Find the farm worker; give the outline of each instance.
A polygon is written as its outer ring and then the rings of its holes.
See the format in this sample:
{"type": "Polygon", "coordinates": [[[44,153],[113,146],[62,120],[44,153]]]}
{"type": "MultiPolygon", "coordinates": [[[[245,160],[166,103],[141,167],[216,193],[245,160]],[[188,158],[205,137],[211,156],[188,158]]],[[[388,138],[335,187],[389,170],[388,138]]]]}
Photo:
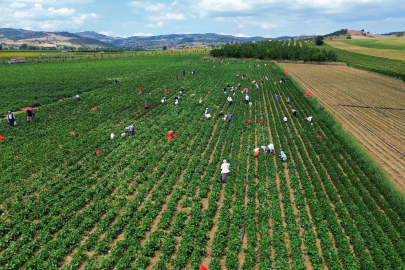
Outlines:
{"type": "Polygon", "coordinates": [[[115,79],[114,82],[114,84],[119,84],[119,81],[115,79]]]}
{"type": "Polygon", "coordinates": [[[251,120],[249,120],[246,122],[250,125],[251,124],[251,120]]]}
{"type": "Polygon", "coordinates": [[[259,92],[259,86],[256,82],[255,84],[257,92],[259,92]]]}
{"type": "Polygon", "coordinates": [[[233,101],[231,96],[228,96],[227,101],[228,99],[229,106],[233,105],[232,104],[232,100],[233,101]]]}
{"type": "Polygon", "coordinates": [[[126,130],[132,135],[134,135],[134,131],[135,129],[133,125],[129,125],[131,126],[125,127],[125,131],[126,130]]]}
{"type": "Polygon", "coordinates": [[[312,118],[314,117],[310,116],[304,119],[308,121],[308,123],[312,123],[312,118]]]}
{"type": "Polygon", "coordinates": [[[287,123],[287,119],[288,120],[286,116],[284,116],[283,119],[285,123],[287,123]]]}
{"type": "Polygon", "coordinates": [[[15,126],[15,117],[11,110],[9,110],[7,115],[7,119],[8,119],[10,125],[13,127],[15,126]]]}
{"type": "Polygon", "coordinates": [[[290,101],[290,98],[288,96],[287,98],[287,102],[289,105],[290,101]]]}
{"type": "Polygon", "coordinates": [[[225,116],[223,112],[224,111],[220,111],[219,115],[218,116],[218,117],[225,116]]]}
{"type": "Polygon", "coordinates": [[[213,70],[216,70],[216,68],[217,67],[213,66],[213,70]]]}
{"type": "Polygon", "coordinates": [[[178,101],[179,99],[179,98],[176,94],[175,96],[175,101],[178,101]]]}
{"type": "Polygon", "coordinates": [[[260,120],[260,123],[263,127],[264,121],[263,120],[260,120]]]}
{"type": "Polygon", "coordinates": [[[255,151],[254,156],[257,158],[259,154],[259,149],[258,151],[259,148],[254,149],[257,151],[255,151]],[[256,149],[257,149],[258,150],[256,150],[256,149]]]}
{"type": "Polygon", "coordinates": [[[183,68],[183,76],[185,76],[185,70],[183,68]]]}
{"type": "Polygon", "coordinates": [[[273,153],[274,155],[274,145],[273,144],[269,144],[266,148],[266,152],[273,153]]]}
{"type": "Polygon", "coordinates": [[[286,155],[282,150],[280,156],[279,154],[280,159],[284,162],[287,160],[287,156],[286,155]]]}
{"type": "Polygon", "coordinates": [[[31,107],[28,111],[27,109],[27,121],[30,123],[32,123],[32,120],[34,116],[34,112],[32,108],[31,107]]]}
{"type": "Polygon", "coordinates": [[[229,175],[230,169],[229,171],[230,164],[225,160],[223,160],[223,164],[221,166],[222,182],[222,183],[226,183],[229,175]]]}
{"type": "Polygon", "coordinates": [[[101,150],[96,150],[95,155],[98,156],[98,154],[99,154],[103,151],[101,150]]]}
{"type": "Polygon", "coordinates": [[[178,73],[176,71],[176,80],[178,80],[178,73]]]}
{"type": "Polygon", "coordinates": [[[173,137],[173,131],[168,131],[167,135],[168,137],[168,139],[170,142],[173,137]]]}
{"type": "Polygon", "coordinates": [[[242,89],[241,88],[241,84],[239,82],[238,84],[237,87],[238,85],[238,90],[242,89]]]}
{"type": "Polygon", "coordinates": [[[200,270],[209,270],[203,265],[201,265],[199,269],[200,270]]]}
{"type": "Polygon", "coordinates": [[[275,98],[278,102],[279,97],[278,99],[278,94],[277,96],[276,94],[275,98]]]}
{"type": "Polygon", "coordinates": [[[110,137],[112,140],[115,136],[114,133],[111,133],[110,137]]]}
{"type": "Polygon", "coordinates": [[[161,101],[163,104],[166,100],[166,99],[164,96],[163,99],[161,101]]]}
{"type": "Polygon", "coordinates": [[[205,114],[209,114],[209,108],[206,108],[205,110],[205,114]]]}
{"type": "Polygon", "coordinates": [[[292,108],[292,112],[295,116],[296,118],[297,116],[297,110],[293,109],[292,108]]]}
{"type": "Polygon", "coordinates": [[[80,96],[78,95],[75,96],[77,102],[78,101],[80,100],[80,96]]]}
{"type": "Polygon", "coordinates": [[[194,75],[196,71],[196,69],[194,67],[192,73],[194,75]]]}
{"type": "Polygon", "coordinates": [[[228,117],[228,124],[230,124],[232,119],[232,115],[231,112],[228,112],[227,119],[228,117]]]}
{"type": "Polygon", "coordinates": [[[167,95],[168,91],[166,88],[164,91],[165,95],[167,95]]]}
{"type": "Polygon", "coordinates": [[[249,97],[246,93],[245,100],[245,104],[248,104],[249,100],[249,97]]]}
{"type": "Polygon", "coordinates": [[[227,88],[223,88],[222,91],[223,89],[224,94],[226,94],[227,88]]]}
{"type": "Polygon", "coordinates": [[[4,136],[0,136],[0,141],[3,141],[5,139],[4,136]]]}
{"type": "Polygon", "coordinates": [[[199,101],[199,103],[202,103],[203,100],[202,96],[199,101]]]}
{"type": "Polygon", "coordinates": [[[139,94],[143,94],[143,87],[141,85],[139,88],[139,94]]]}
{"type": "Polygon", "coordinates": [[[184,93],[183,92],[185,89],[186,88],[182,87],[181,86],[180,93],[184,93]]]}
{"type": "Polygon", "coordinates": [[[145,101],[144,105],[144,109],[149,109],[149,106],[147,101],[145,101]]]}
{"type": "Polygon", "coordinates": [[[266,75],[265,79],[268,80],[268,77],[266,75]]]}

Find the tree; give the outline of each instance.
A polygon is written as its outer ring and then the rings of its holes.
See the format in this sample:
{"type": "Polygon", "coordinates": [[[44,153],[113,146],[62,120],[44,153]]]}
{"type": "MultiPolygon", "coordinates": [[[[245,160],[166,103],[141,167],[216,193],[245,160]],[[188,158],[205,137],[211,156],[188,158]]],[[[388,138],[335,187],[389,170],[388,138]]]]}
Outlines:
{"type": "Polygon", "coordinates": [[[324,40],[323,36],[320,36],[318,35],[315,40],[315,44],[319,46],[322,45],[323,45],[323,38],[324,40]]]}
{"type": "Polygon", "coordinates": [[[20,45],[19,49],[22,50],[26,50],[28,46],[28,45],[24,43],[25,44],[20,45]]]}
{"type": "Polygon", "coordinates": [[[163,46],[163,50],[167,50],[167,46],[163,46]]]}
{"type": "Polygon", "coordinates": [[[0,50],[2,50],[2,45],[0,45],[0,50]]]}

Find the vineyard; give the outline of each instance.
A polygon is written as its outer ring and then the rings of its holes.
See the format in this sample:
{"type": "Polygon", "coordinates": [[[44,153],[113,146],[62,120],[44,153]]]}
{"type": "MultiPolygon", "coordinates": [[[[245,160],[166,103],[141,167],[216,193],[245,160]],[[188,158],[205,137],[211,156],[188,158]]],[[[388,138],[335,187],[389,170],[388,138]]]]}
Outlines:
{"type": "MultiPolygon", "coordinates": [[[[1,150],[0,179],[0,269],[199,269],[201,263],[212,269],[405,269],[405,219],[404,200],[375,165],[349,138],[326,110],[317,103],[318,96],[305,98],[304,93],[291,78],[281,84],[281,79],[286,77],[281,67],[268,62],[215,63],[201,59],[201,55],[165,55],[62,62],[37,63],[1,66],[0,86],[6,94],[0,105],[5,114],[11,104],[15,111],[31,106],[36,107],[34,123],[25,123],[25,113],[15,113],[18,124],[14,129],[4,120],[0,121],[1,150]],[[245,104],[245,95],[236,90],[231,106],[222,90],[229,85],[235,87],[248,88],[251,104],[245,104]],[[221,184],[221,165],[224,158],[230,163],[230,173],[227,183],[221,184]],[[262,152],[256,158],[254,149],[274,142],[276,155],[262,152]],[[231,124],[218,116],[221,111],[233,113],[231,124]],[[135,125],[135,135],[121,135],[129,124],[135,125]],[[277,156],[283,150],[289,158],[283,163],[277,156]],[[258,92],[252,83],[254,79],[263,81],[258,92]],[[170,142],[166,135],[171,129],[176,135],[170,142]],[[314,116],[313,126],[306,122],[305,117],[314,116]],[[292,115],[290,105],[298,111],[298,118],[292,115]],[[206,118],[203,111],[210,109],[211,118],[206,118]],[[173,104],[175,95],[180,97],[178,105],[173,104]],[[139,85],[143,86],[143,95],[138,95],[139,85]],[[144,101],[149,102],[149,109],[144,109],[144,101]],[[185,93],[179,94],[180,87],[185,87],[185,93]],[[73,99],[78,92],[81,101],[73,99]],[[252,80],[242,79],[242,73],[252,80]]],[[[382,106],[397,101],[389,98],[382,106]]]]}

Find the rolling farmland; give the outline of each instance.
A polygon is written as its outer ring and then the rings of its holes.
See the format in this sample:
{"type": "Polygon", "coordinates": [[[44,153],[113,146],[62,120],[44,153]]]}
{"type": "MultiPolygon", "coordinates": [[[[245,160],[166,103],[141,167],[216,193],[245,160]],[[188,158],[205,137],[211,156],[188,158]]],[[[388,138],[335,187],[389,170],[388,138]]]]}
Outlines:
{"type": "Polygon", "coordinates": [[[283,68],[290,70],[294,78],[307,90],[312,91],[315,98],[342,123],[345,128],[349,130],[375,160],[382,165],[395,181],[396,187],[405,192],[405,157],[400,154],[405,152],[404,142],[405,122],[405,84],[400,81],[387,78],[351,68],[342,66],[328,66],[306,65],[282,64],[283,68]],[[359,123],[363,124],[384,140],[382,140],[359,123]],[[352,105],[354,106],[336,106],[336,104],[352,105]]]}
{"type": "MultiPolygon", "coordinates": [[[[14,129],[1,119],[0,135],[6,139],[0,142],[2,162],[0,166],[0,269],[199,269],[201,264],[213,269],[405,269],[405,214],[402,197],[386,183],[382,174],[350,141],[329,113],[312,98],[304,98],[304,94],[291,80],[275,85],[272,79],[279,81],[284,74],[280,67],[269,63],[253,68],[254,63],[220,64],[201,60],[201,55],[167,55],[79,61],[38,63],[1,66],[0,87],[10,94],[0,102],[5,113],[10,103],[16,111],[36,104],[34,124],[25,123],[25,113],[16,113],[18,124],[14,129]],[[245,96],[239,89],[233,96],[233,104],[229,106],[222,88],[239,84],[249,89],[251,106],[245,103],[245,96]],[[231,173],[226,184],[220,184],[222,159],[229,160],[231,173]],[[274,142],[276,155],[261,152],[256,159],[253,149],[274,142]],[[251,81],[241,79],[237,74],[264,81],[258,93],[251,81]],[[119,136],[129,124],[135,125],[135,136],[119,136]],[[221,111],[233,113],[231,124],[217,116],[221,111]],[[288,96],[299,117],[294,117],[286,101],[288,96]],[[289,159],[284,163],[276,156],[283,150],[289,159]],[[170,129],[178,136],[169,141],[166,135],[170,129]],[[314,115],[314,124],[310,125],[303,118],[314,115]],[[212,117],[207,119],[204,115],[205,108],[209,108],[212,117]],[[180,95],[179,105],[174,105],[174,95],[180,95]],[[137,95],[140,84],[144,90],[144,95],[137,95]],[[72,97],[79,92],[82,100],[77,101],[72,97]],[[145,100],[149,102],[149,110],[143,108],[145,100]],[[165,88],[167,101],[161,102],[165,88]],[[121,84],[113,85],[112,79],[118,79],[121,84]],[[288,123],[283,123],[282,116],[288,116],[288,123]],[[178,94],[181,87],[186,89],[183,94],[178,94]],[[17,91],[28,94],[16,96],[17,91]],[[197,73],[191,76],[193,67],[197,73]],[[186,76],[180,74],[184,68],[186,76]]],[[[389,97],[381,105],[401,105],[399,99],[389,97]]],[[[287,71],[300,81],[295,68],[287,71]]],[[[366,102],[371,102],[374,98],[370,93],[366,102]]]]}
{"type": "MultiPolygon", "coordinates": [[[[352,42],[346,42],[338,40],[332,41],[326,41],[327,44],[335,48],[355,53],[378,57],[391,59],[405,61],[405,54],[403,50],[399,50],[397,47],[404,48],[404,42],[398,42],[395,49],[382,49],[375,46],[373,47],[368,47],[356,45],[358,41],[352,42]]],[[[398,38],[402,40],[405,38],[398,38]]]]}

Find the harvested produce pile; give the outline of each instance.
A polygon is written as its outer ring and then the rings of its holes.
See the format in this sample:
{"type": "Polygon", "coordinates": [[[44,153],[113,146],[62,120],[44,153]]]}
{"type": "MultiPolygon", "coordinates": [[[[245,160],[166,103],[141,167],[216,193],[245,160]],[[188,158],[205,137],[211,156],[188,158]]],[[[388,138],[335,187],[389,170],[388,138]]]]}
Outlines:
{"type": "MultiPolygon", "coordinates": [[[[44,77],[48,68],[55,67],[61,73],[54,75],[55,84],[65,72],[84,83],[87,79],[94,87],[82,87],[79,102],[72,96],[35,108],[35,118],[32,124],[24,123],[25,115],[16,114],[19,125],[13,129],[1,120],[2,152],[0,198],[0,267],[6,269],[198,269],[202,263],[210,269],[302,268],[331,269],[404,269],[405,255],[405,212],[401,198],[387,187],[380,173],[357,152],[336,129],[334,119],[310,97],[305,99],[303,92],[296,88],[289,77],[286,82],[273,84],[285,75],[279,66],[269,63],[254,67],[254,62],[223,64],[201,61],[199,56],[163,56],[132,59],[106,59],[97,61],[37,64],[7,67],[3,74],[33,74],[44,77]],[[251,106],[245,103],[245,95],[239,90],[232,96],[233,104],[228,108],[227,96],[221,90],[228,85],[236,87],[238,83],[249,91],[251,106]],[[221,184],[221,165],[224,158],[230,163],[230,173],[226,184],[221,184]],[[274,142],[276,157],[261,150],[256,159],[253,149],[274,142]],[[111,138],[110,133],[119,134],[130,124],[135,125],[135,135],[111,138]],[[245,74],[252,79],[265,80],[258,93],[250,81],[235,74],[245,74]],[[231,124],[218,117],[220,111],[231,111],[233,115],[231,124]],[[85,67],[97,73],[90,78],[79,75],[85,67]],[[293,116],[286,100],[289,96],[291,105],[298,111],[298,117],[293,116]],[[284,150],[288,158],[284,163],[276,156],[284,150]],[[305,116],[314,116],[314,125],[305,122],[305,116]],[[168,130],[176,135],[169,141],[167,137],[168,130]],[[211,118],[205,118],[205,108],[210,110],[211,118]],[[179,103],[174,105],[174,95],[180,96],[179,103]],[[183,70],[187,71],[185,76],[174,77],[183,70]],[[137,95],[141,84],[144,95],[137,95]],[[185,88],[184,94],[178,94],[181,87],[185,88]],[[197,72],[190,77],[193,67],[197,72]],[[144,109],[145,100],[150,108],[144,109]],[[96,157],[95,150],[102,150],[96,157]],[[112,83],[118,77],[119,84],[112,83]]],[[[21,78],[15,76],[4,76],[6,84],[21,78]]],[[[27,101],[21,108],[34,105],[27,101]]],[[[38,92],[45,96],[51,93],[38,92]]]]}

